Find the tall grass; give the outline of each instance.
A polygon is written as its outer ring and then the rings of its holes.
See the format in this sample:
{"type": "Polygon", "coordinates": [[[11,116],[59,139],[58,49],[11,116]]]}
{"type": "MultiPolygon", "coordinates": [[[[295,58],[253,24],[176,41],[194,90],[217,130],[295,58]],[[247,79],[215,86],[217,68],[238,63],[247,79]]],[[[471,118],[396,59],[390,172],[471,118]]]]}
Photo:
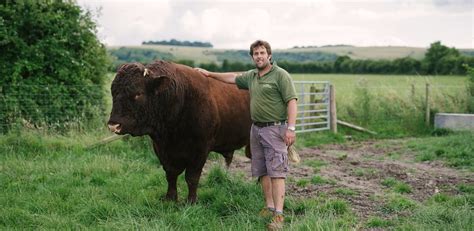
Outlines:
{"type": "MultiPolygon", "coordinates": [[[[426,84],[430,83],[430,93],[431,123],[436,112],[451,112],[462,113],[467,111],[468,102],[467,77],[463,76],[407,76],[385,75],[349,75],[327,74],[302,74],[293,76],[295,80],[326,80],[335,85],[337,112],[338,119],[363,126],[377,132],[379,137],[397,137],[429,134],[433,129],[433,125],[425,126],[426,100],[426,84]]],[[[352,131],[343,129],[342,132],[353,133],[352,131]]]]}

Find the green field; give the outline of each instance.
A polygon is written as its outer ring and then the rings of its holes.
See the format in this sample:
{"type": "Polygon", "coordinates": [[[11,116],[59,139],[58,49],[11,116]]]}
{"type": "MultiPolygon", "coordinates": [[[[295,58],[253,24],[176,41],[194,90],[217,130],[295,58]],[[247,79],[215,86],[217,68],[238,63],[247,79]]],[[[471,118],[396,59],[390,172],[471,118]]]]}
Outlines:
{"type": "Polygon", "coordinates": [[[337,54],[338,56],[342,56],[346,55],[353,59],[383,59],[392,60],[397,58],[408,57],[418,59],[422,59],[427,48],[411,47],[399,47],[395,46],[381,47],[363,47],[341,46],[331,46],[329,47],[305,48],[289,49],[293,52],[312,52],[317,51],[337,54]]]}
{"type": "Polygon", "coordinates": [[[466,113],[468,96],[467,92],[468,78],[464,76],[419,76],[397,75],[362,75],[340,74],[292,74],[294,80],[315,81],[328,81],[335,86],[337,111],[338,119],[363,126],[379,133],[379,137],[393,137],[419,135],[429,133],[431,128],[424,125],[424,121],[426,110],[426,83],[430,84],[429,99],[432,118],[436,112],[459,113],[466,113]]]}
{"type": "MultiPolygon", "coordinates": [[[[432,128],[425,126],[424,119],[425,114],[426,84],[430,83],[430,105],[433,117],[435,112],[460,113],[466,112],[467,106],[467,92],[468,76],[421,76],[399,75],[367,75],[339,74],[292,74],[293,79],[297,81],[328,81],[336,87],[336,100],[338,119],[363,126],[379,133],[379,137],[399,137],[425,135],[431,132],[432,128]]],[[[110,74],[105,84],[110,86],[114,75],[110,74]]],[[[111,108],[111,95],[107,92],[107,103],[111,108]]],[[[106,87],[107,91],[111,87],[106,87]]],[[[357,133],[353,135],[363,135],[357,133]]]]}
{"type": "MultiPolygon", "coordinates": [[[[46,135],[34,132],[21,132],[16,134],[0,136],[0,203],[0,229],[40,230],[45,229],[68,230],[72,229],[129,230],[133,229],[156,230],[263,230],[268,221],[257,216],[259,210],[263,205],[261,191],[254,181],[245,180],[241,174],[232,174],[225,171],[213,160],[201,180],[198,193],[199,201],[195,206],[184,203],[187,188],[182,176],[178,179],[179,203],[165,202],[161,200],[166,191],[166,182],[163,171],[151,150],[147,139],[133,138],[119,141],[87,150],[86,145],[95,142],[103,134],[71,134],[67,136],[46,135]]],[[[370,217],[360,217],[352,210],[357,204],[358,190],[338,186],[333,193],[318,192],[325,187],[338,183],[336,179],[315,175],[311,179],[289,180],[291,187],[316,187],[317,196],[305,197],[289,195],[285,203],[286,223],[287,230],[354,230],[375,228],[409,230],[472,230],[473,221],[474,185],[462,183],[446,186],[455,190],[454,194],[440,193],[420,202],[411,198],[412,186],[388,178],[380,183],[387,188],[382,195],[373,196],[374,202],[380,203],[380,207],[374,207],[370,217]]],[[[432,156],[433,160],[445,160],[463,163],[462,168],[472,168],[473,145],[467,141],[472,139],[472,134],[461,133],[439,138],[421,139],[394,147],[400,152],[414,150],[416,155],[424,155],[432,150],[445,149],[445,154],[432,156]]],[[[318,139],[320,146],[327,133],[317,136],[301,137],[299,142],[308,142],[312,139],[318,139]]],[[[370,171],[359,168],[356,174],[362,177],[370,171]]],[[[325,162],[316,167],[333,167],[325,162]]],[[[382,141],[378,146],[387,147],[382,141]]]]}
{"type": "Polygon", "coordinates": [[[399,75],[364,75],[342,74],[293,74],[292,76],[296,81],[300,80],[307,81],[328,81],[335,86],[336,92],[337,103],[341,104],[341,107],[354,103],[357,92],[361,89],[366,90],[374,99],[386,97],[411,101],[418,100],[425,97],[426,93],[426,84],[430,84],[431,106],[437,108],[441,111],[446,112],[464,112],[463,104],[455,103],[453,104],[445,102],[450,100],[457,101],[462,101],[466,99],[467,95],[468,76],[421,76],[399,75]]]}

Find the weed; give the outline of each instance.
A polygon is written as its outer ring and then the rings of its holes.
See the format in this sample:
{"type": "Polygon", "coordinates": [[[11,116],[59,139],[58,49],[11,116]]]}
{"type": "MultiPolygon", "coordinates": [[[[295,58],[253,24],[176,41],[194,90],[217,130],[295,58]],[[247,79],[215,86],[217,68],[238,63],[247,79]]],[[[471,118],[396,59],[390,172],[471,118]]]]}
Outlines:
{"type": "Polygon", "coordinates": [[[402,182],[398,182],[394,187],[394,191],[400,193],[411,193],[412,190],[411,189],[410,185],[407,184],[402,182]]]}
{"type": "Polygon", "coordinates": [[[417,206],[416,202],[413,201],[407,198],[400,195],[392,195],[384,207],[384,211],[386,211],[390,213],[398,213],[406,210],[415,208],[417,206]]]}
{"type": "Polygon", "coordinates": [[[351,189],[347,188],[338,188],[334,190],[334,193],[341,195],[348,196],[356,195],[357,193],[351,189]]]}
{"type": "Polygon", "coordinates": [[[394,225],[394,222],[378,217],[369,217],[365,225],[368,228],[387,228],[394,225]]]}
{"type": "Polygon", "coordinates": [[[458,190],[463,193],[472,194],[474,194],[474,184],[461,184],[459,185],[458,186],[458,190]]]}
{"type": "Polygon", "coordinates": [[[301,179],[297,181],[296,184],[297,186],[302,187],[306,187],[310,182],[309,180],[305,179],[301,179]]]}
{"type": "Polygon", "coordinates": [[[330,214],[341,215],[346,213],[349,211],[349,207],[346,201],[338,199],[330,199],[320,208],[320,212],[324,214],[330,214]]]}
{"type": "Polygon", "coordinates": [[[380,183],[384,186],[389,187],[393,187],[398,181],[395,179],[391,177],[387,177],[389,178],[386,178],[380,183]]]}
{"type": "Polygon", "coordinates": [[[328,183],[328,180],[318,175],[314,176],[311,179],[311,183],[317,185],[325,184],[328,183]]]}
{"type": "Polygon", "coordinates": [[[305,165],[313,168],[314,173],[318,173],[320,171],[321,167],[326,166],[327,164],[326,162],[319,160],[307,160],[302,163],[305,165]]]}

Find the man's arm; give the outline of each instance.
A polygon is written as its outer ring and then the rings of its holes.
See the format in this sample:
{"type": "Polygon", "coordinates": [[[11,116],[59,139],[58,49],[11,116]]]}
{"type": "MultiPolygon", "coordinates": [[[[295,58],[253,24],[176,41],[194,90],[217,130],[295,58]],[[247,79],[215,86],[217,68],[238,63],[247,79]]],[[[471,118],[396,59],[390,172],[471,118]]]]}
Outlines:
{"type": "Polygon", "coordinates": [[[226,73],[211,72],[201,68],[193,68],[198,71],[207,77],[215,78],[215,79],[228,83],[235,84],[235,80],[238,75],[241,73],[237,72],[224,72],[226,73]]]}
{"type": "MultiPolygon", "coordinates": [[[[297,107],[297,101],[296,99],[292,99],[288,101],[287,105],[288,123],[288,127],[293,127],[296,125],[297,107]]],[[[285,141],[287,145],[287,146],[291,146],[295,141],[296,139],[296,135],[295,131],[287,130],[286,133],[285,141]]]]}

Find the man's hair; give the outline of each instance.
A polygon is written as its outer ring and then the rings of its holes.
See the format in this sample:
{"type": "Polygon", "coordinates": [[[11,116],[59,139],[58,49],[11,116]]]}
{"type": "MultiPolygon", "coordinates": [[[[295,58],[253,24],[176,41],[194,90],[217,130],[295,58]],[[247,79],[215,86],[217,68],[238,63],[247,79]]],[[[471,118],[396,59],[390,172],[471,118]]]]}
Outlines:
{"type": "Polygon", "coordinates": [[[253,42],[250,47],[250,51],[249,52],[250,56],[253,56],[253,52],[254,48],[258,47],[263,46],[265,47],[268,54],[269,55],[273,54],[272,53],[270,44],[267,42],[262,40],[258,40],[254,42],[253,42]]]}

